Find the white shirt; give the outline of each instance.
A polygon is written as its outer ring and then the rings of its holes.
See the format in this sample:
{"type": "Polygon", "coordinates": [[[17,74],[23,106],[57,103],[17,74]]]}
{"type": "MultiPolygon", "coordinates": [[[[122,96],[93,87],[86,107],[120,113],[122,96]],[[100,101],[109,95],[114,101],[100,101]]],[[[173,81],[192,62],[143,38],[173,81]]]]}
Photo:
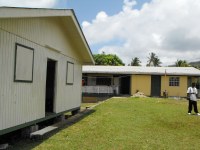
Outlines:
{"type": "Polygon", "coordinates": [[[190,93],[190,100],[194,101],[198,101],[197,100],[196,94],[198,93],[196,87],[192,88],[193,87],[189,87],[187,91],[187,93],[190,93]]]}

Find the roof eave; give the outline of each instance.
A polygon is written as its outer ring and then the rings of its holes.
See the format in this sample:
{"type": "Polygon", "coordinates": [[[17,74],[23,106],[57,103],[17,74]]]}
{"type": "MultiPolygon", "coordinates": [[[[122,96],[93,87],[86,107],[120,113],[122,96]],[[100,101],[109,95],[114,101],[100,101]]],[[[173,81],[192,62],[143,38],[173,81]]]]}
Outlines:
{"type": "MultiPolygon", "coordinates": [[[[156,73],[154,72],[155,73],[151,72],[147,73],[143,72],[145,73],[139,72],[111,72],[107,71],[109,72],[104,71],[106,72],[96,71],[83,71],[85,70],[81,71],[86,74],[86,73],[91,74],[119,74],[134,75],[156,75],[165,76],[165,73],[156,73]]],[[[193,76],[200,77],[200,74],[191,74],[181,73],[183,74],[177,73],[168,73],[170,74],[166,74],[166,76],[193,76]]]]}
{"type": "Polygon", "coordinates": [[[16,18],[37,17],[46,17],[67,16],[72,16],[73,13],[71,9],[57,9],[41,8],[30,8],[14,7],[0,7],[0,18],[16,18]]]}
{"type": "Polygon", "coordinates": [[[73,14],[77,27],[77,28],[79,31],[79,33],[85,45],[86,48],[87,46],[87,49],[89,56],[91,60],[91,62],[84,62],[84,65],[95,65],[95,62],[93,57],[92,52],[87,41],[83,32],[77,18],[75,13],[74,10],[71,9],[71,11],[73,14]]]}

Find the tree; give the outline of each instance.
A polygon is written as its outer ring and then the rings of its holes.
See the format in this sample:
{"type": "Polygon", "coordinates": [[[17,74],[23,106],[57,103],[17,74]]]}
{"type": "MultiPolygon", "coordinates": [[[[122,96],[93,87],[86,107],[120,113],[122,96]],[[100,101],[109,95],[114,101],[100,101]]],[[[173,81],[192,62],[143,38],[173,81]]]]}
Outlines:
{"type": "Polygon", "coordinates": [[[95,61],[95,65],[103,65],[118,66],[123,66],[125,65],[122,61],[117,55],[113,54],[105,54],[105,52],[102,52],[102,54],[94,54],[93,56],[95,61]]]}
{"type": "Polygon", "coordinates": [[[192,65],[192,67],[193,67],[200,70],[200,66],[196,65],[192,65]]]}
{"type": "Polygon", "coordinates": [[[153,63],[155,67],[160,67],[162,62],[160,60],[157,56],[156,58],[155,58],[153,63]]]}
{"type": "Polygon", "coordinates": [[[186,60],[177,60],[175,63],[176,67],[189,67],[190,66],[186,60]]]}
{"type": "Polygon", "coordinates": [[[141,62],[138,57],[134,57],[136,58],[132,59],[131,64],[129,65],[134,66],[141,66],[140,62],[141,64],[141,62]]]}
{"type": "Polygon", "coordinates": [[[150,52],[148,59],[147,66],[153,66],[153,62],[156,56],[156,54],[152,52],[151,54],[150,52]]]}
{"type": "Polygon", "coordinates": [[[153,66],[157,67],[161,65],[161,63],[162,63],[158,57],[157,55],[156,57],[156,54],[152,52],[149,54],[149,55],[147,63],[147,66],[153,66]]]}

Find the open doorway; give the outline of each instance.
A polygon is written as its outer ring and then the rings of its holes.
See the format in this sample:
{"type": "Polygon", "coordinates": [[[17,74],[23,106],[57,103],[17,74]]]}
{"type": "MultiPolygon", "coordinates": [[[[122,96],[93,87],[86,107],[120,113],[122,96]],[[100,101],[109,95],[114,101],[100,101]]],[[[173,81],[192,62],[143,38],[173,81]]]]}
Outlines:
{"type": "Polygon", "coordinates": [[[45,110],[46,114],[51,113],[55,112],[54,111],[54,106],[55,90],[55,84],[56,68],[56,61],[49,59],[47,61],[47,65],[46,80],[46,95],[45,106],[45,110]]]}
{"type": "Polygon", "coordinates": [[[130,95],[130,76],[125,76],[121,77],[120,84],[120,88],[121,86],[120,90],[120,94],[126,95],[130,95]]]}

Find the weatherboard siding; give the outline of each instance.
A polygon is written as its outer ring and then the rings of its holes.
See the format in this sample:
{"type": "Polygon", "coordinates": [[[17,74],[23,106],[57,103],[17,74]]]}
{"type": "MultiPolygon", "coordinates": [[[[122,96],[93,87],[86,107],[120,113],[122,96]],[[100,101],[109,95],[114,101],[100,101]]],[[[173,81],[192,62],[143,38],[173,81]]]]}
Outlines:
{"type": "MultiPolygon", "coordinates": [[[[76,31],[71,31],[71,26],[68,28],[65,27],[62,19],[52,17],[44,18],[38,18],[34,17],[36,18],[21,18],[1,19],[0,22],[0,27],[1,29],[11,33],[28,40],[38,44],[44,47],[49,47],[49,48],[65,55],[72,58],[76,58],[76,60],[79,60],[81,56],[79,56],[79,53],[75,50],[76,48],[79,43],[73,43],[69,36],[69,32],[74,32],[76,31]],[[71,50],[74,49],[74,51],[71,50]]],[[[70,20],[66,19],[65,22],[69,21],[70,23],[70,20]]],[[[76,40],[75,38],[72,40],[76,40]]]]}
{"type": "MultiPolygon", "coordinates": [[[[54,112],[59,113],[71,109],[79,107],[81,102],[81,63],[77,61],[77,57],[73,59],[72,57],[73,52],[71,52],[71,57],[61,54],[57,51],[51,50],[31,40],[35,38],[27,39],[19,35],[23,31],[19,28],[20,32],[16,29],[12,29],[15,26],[11,25],[11,27],[6,27],[13,30],[13,32],[16,30],[17,34],[9,32],[5,31],[4,29],[0,29],[0,84],[1,88],[0,93],[0,131],[2,130],[45,117],[45,98],[46,78],[46,74],[47,58],[53,59],[57,61],[55,97],[54,106],[54,112]],[[34,60],[33,81],[32,83],[18,82],[14,82],[15,50],[15,43],[19,43],[34,49],[34,60]],[[67,61],[74,63],[74,81],[73,85],[66,85],[66,71],[67,61]]],[[[30,34],[37,31],[35,30],[31,31],[31,27],[23,32],[28,32],[30,34]]],[[[69,51],[73,51],[72,47],[67,47],[70,48],[66,53],[69,51]]],[[[10,25],[11,21],[6,25],[10,25]]]]}
{"type": "Polygon", "coordinates": [[[81,83],[82,79],[82,75],[81,64],[72,60],[62,57],[58,63],[58,71],[60,74],[61,75],[57,76],[56,95],[55,112],[57,113],[68,110],[73,108],[80,107],[81,101],[81,93],[82,87],[81,83]],[[70,61],[74,63],[74,81],[72,85],[70,84],[66,84],[66,69],[67,61],[70,61]]]}
{"type": "MultiPolygon", "coordinates": [[[[26,45],[35,49],[39,50],[39,47],[31,42],[28,41],[1,30],[0,31],[0,71],[1,69],[0,78],[0,84],[1,88],[0,93],[0,129],[5,129],[13,126],[31,121],[45,116],[45,112],[43,111],[44,105],[44,101],[42,101],[45,95],[45,84],[43,81],[45,80],[45,76],[40,75],[45,73],[45,67],[41,62],[37,61],[34,62],[34,76],[33,83],[14,82],[15,48],[15,43],[17,42],[26,45]]],[[[34,55],[41,58],[44,54],[36,52],[34,55]]]]}

